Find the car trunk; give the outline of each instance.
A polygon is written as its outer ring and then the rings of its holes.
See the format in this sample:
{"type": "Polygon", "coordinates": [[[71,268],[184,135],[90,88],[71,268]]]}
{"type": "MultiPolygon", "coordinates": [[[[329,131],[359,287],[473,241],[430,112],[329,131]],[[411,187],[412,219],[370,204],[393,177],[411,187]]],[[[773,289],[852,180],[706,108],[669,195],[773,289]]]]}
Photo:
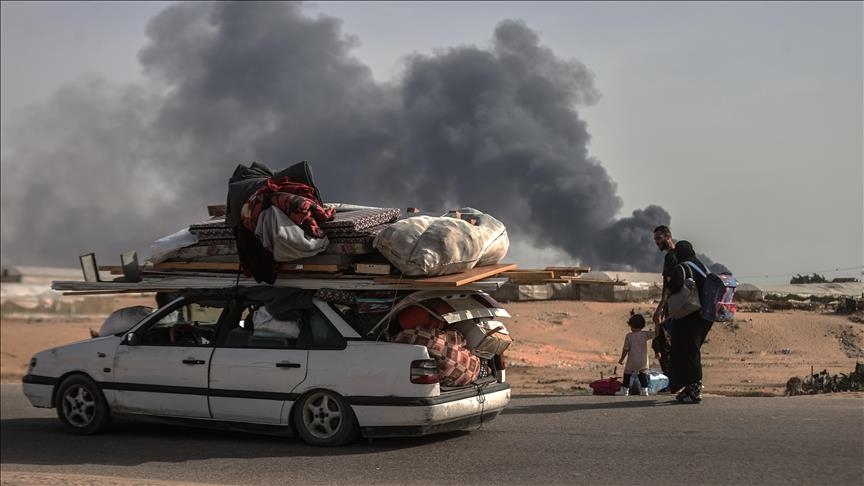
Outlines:
{"type": "Polygon", "coordinates": [[[467,387],[482,387],[491,383],[504,381],[504,364],[503,355],[511,340],[504,324],[499,319],[511,316],[492,298],[481,292],[417,292],[400,301],[388,315],[388,335],[392,342],[426,345],[430,354],[439,364],[439,382],[442,394],[467,387]]]}

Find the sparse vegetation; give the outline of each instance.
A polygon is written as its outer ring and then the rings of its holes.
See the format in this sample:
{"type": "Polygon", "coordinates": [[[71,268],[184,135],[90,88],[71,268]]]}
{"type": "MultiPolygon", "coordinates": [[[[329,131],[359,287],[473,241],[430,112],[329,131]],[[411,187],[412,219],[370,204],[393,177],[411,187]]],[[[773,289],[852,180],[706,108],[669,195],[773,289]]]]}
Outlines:
{"type": "Polygon", "coordinates": [[[827,281],[824,276],[816,273],[812,273],[811,275],[804,275],[798,274],[792,277],[789,284],[798,284],[821,283],[826,283],[827,281]]]}

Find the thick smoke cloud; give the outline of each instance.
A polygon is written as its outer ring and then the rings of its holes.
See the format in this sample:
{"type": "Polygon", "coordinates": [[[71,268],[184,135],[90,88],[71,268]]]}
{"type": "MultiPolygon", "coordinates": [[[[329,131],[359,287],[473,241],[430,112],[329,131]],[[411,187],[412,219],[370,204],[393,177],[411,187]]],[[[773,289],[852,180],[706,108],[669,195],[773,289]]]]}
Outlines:
{"type": "Polygon", "coordinates": [[[183,3],[167,8],[148,24],[149,42],[138,55],[148,81],[142,86],[114,87],[94,79],[65,87],[54,98],[12,124],[4,136],[2,192],[3,262],[73,265],[78,254],[91,250],[111,256],[130,248],[143,250],[156,238],[204,218],[204,205],[224,201],[228,178],[236,164],[257,160],[277,169],[309,159],[325,201],[401,207],[418,206],[432,214],[468,205],[495,215],[507,225],[511,238],[529,242],[533,247],[564,249],[575,261],[604,269],[658,271],[662,260],[651,239],[651,228],[672,220],[664,209],[652,205],[624,219],[614,219],[622,205],[615,182],[588,150],[590,136],[577,108],[596,102],[599,96],[590,71],[577,61],[561,59],[541,44],[537,34],[520,21],[503,21],[495,29],[490,47],[460,47],[408,58],[403,78],[387,84],[375,83],[369,68],[349,54],[354,41],[342,33],[338,19],[307,15],[299,3],[183,3]]]}

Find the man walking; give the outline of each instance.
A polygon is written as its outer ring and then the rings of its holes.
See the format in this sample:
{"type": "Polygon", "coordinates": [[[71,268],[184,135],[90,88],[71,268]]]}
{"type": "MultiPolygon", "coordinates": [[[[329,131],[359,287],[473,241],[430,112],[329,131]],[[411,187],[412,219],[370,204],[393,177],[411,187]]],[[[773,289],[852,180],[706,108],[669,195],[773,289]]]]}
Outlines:
{"type": "Polygon", "coordinates": [[[675,253],[675,244],[668,226],[660,225],[653,230],[654,241],[660,251],[666,251],[662,273],[663,283],[661,298],[653,315],[653,320],[657,334],[652,343],[652,348],[657,356],[663,373],[668,376],[670,371],[670,351],[669,340],[666,334],[669,330],[660,324],[668,318],[668,310],[666,304],[668,296],[668,285],[674,269],[678,262],[675,253]]]}

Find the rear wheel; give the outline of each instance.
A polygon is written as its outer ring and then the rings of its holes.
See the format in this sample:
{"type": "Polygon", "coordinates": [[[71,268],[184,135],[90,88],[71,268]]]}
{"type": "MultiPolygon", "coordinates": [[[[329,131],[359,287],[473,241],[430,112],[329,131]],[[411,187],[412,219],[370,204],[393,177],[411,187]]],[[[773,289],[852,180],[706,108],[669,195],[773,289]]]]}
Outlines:
{"type": "Polygon", "coordinates": [[[310,393],[302,398],[296,405],[297,409],[294,415],[295,428],[304,441],[311,445],[320,446],[338,446],[343,445],[355,439],[358,430],[354,414],[346,400],[334,392],[323,390],[319,390],[310,393]]]}
{"type": "Polygon", "coordinates": [[[85,435],[97,433],[105,429],[110,421],[110,415],[107,404],[98,386],[90,378],[80,375],[74,375],[65,379],[61,384],[58,390],[55,403],[58,417],[68,431],[76,434],[85,435]]]}

